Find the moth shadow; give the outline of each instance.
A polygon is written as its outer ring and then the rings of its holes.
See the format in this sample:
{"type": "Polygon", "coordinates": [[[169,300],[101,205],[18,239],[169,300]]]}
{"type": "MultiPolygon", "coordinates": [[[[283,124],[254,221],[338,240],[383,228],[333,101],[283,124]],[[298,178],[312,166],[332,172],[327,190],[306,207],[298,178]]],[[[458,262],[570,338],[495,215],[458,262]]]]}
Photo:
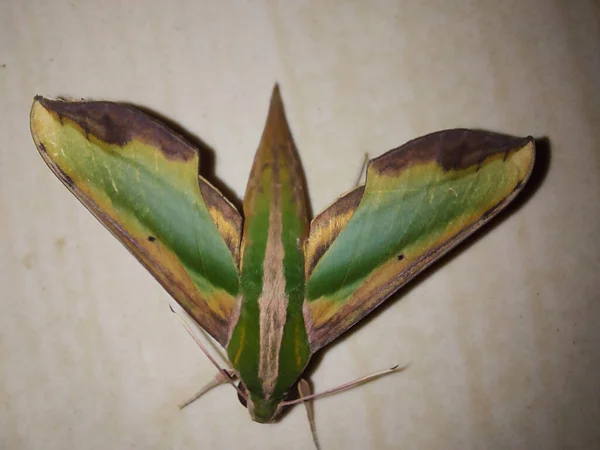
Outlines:
{"type": "Polygon", "coordinates": [[[317,352],[311,359],[304,373],[308,376],[319,366],[326,351],[330,346],[340,344],[354,334],[361,330],[390,308],[400,299],[415,289],[422,283],[426,282],[429,277],[439,270],[443,269],[453,258],[468,250],[473,245],[497,227],[508,217],[523,207],[536,192],[541,188],[548,174],[551,164],[551,145],[548,137],[535,138],[536,152],[534,166],[528,182],[517,197],[492,220],[485,226],[478,230],[463,243],[443,256],[437,261],[422,272],[383,303],[341,336],[317,352]]]}
{"type": "Polygon", "coordinates": [[[217,177],[215,171],[216,163],[216,152],[198,136],[190,132],[173,120],[152,109],[147,107],[125,102],[119,102],[122,104],[139,110],[160,122],[181,137],[198,151],[200,158],[200,166],[198,175],[202,177],[216,188],[235,206],[238,211],[242,211],[242,201],[230,187],[217,177]]]}

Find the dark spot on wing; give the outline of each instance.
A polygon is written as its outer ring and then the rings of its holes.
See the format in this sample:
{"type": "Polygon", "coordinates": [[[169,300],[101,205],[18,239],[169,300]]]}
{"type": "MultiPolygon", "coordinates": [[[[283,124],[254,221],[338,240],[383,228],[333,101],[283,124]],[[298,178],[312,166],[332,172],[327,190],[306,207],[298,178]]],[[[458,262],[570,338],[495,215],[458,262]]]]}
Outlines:
{"type": "Polygon", "coordinates": [[[404,259],[404,255],[403,254],[399,254],[397,257],[398,262],[399,261],[402,261],[404,259]]]}
{"type": "Polygon", "coordinates": [[[153,242],[157,239],[153,236],[148,236],[148,241],[153,242]]]}

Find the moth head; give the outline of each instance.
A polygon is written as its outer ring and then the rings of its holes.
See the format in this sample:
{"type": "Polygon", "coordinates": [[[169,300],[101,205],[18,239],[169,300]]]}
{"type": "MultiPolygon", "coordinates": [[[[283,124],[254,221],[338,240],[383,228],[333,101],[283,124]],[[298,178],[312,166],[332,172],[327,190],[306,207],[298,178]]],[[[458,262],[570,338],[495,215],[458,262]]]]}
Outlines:
{"type": "Polygon", "coordinates": [[[245,393],[247,398],[237,395],[240,401],[249,411],[253,421],[260,423],[270,423],[274,421],[280,413],[283,408],[283,403],[281,399],[270,398],[266,399],[261,395],[255,394],[247,390],[243,383],[239,383],[239,389],[245,393]]]}
{"type": "Polygon", "coordinates": [[[282,409],[282,402],[278,399],[265,399],[253,394],[250,394],[249,401],[247,406],[251,416],[254,421],[260,423],[270,423],[274,421],[280,413],[282,409]]]}

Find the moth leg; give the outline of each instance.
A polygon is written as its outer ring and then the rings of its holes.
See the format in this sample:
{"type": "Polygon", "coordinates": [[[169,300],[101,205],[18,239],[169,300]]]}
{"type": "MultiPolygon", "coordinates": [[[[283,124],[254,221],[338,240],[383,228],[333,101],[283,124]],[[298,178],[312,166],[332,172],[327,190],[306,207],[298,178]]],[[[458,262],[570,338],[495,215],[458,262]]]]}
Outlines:
{"type": "MultiPolygon", "coordinates": [[[[320,445],[318,440],[314,418],[313,400],[308,400],[303,402],[305,404],[307,415],[314,443],[317,450],[320,450],[320,445]]],[[[312,393],[310,385],[308,381],[304,379],[300,379],[297,386],[298,388],[299,397],[302,399],[304,397],[310,396],[312,393]]]]}
{"type": "Polygon", "coordinates": [[[229,383],[237,378],[237,376],[233,370],[223,369],[227,376],[227,377],[221,372],[217,372],[216,376],[191,398],[179,406],[180,410],[184,408],[199,398],[207,392],[216,387],[220,385],[229,383]]]}
{"type": "Polygon", "coordinates": [[[362,179],[363,181],[363,175],[366,180],[366,170],[368,165],[369,159],[369,154],[365,152],[365,156],[363,162],[363,163],[354,184],[354,188],[360,186],[362,179]]]}

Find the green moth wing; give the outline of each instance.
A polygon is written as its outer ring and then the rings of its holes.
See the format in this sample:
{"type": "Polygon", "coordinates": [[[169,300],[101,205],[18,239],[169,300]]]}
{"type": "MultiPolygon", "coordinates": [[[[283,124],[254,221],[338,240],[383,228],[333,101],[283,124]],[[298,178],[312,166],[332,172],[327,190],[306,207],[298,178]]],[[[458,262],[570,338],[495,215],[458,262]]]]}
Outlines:
{"type": "Polygon", "coordinates": [[[504,208],[520,191],[532,171],[535,153],[533,138],[520,138],[482,131],[455,129],[434,133],[414,140],[371,161],[368,165],[366,183],[342,197],[312,221],[306,252],[306,301],[308,337],[312,353],[327,344],[356,323],[427,266],[466,238],[504,208]]]}
{"type": "Polygon", "coordinates": [[[77,102],[55,101],[36,96],[31,111],[31,131],[38,150],[50,169],[84,205],[151,273],[183,308],[212,336],[224,347],[228,343],[240,291],[239,268],[239,250],[241,239],[241,217],[235,208],[212,186],[198,175],[200,161],[198,151],[169,129],[139,110],[110,102],[77,102]]]}

